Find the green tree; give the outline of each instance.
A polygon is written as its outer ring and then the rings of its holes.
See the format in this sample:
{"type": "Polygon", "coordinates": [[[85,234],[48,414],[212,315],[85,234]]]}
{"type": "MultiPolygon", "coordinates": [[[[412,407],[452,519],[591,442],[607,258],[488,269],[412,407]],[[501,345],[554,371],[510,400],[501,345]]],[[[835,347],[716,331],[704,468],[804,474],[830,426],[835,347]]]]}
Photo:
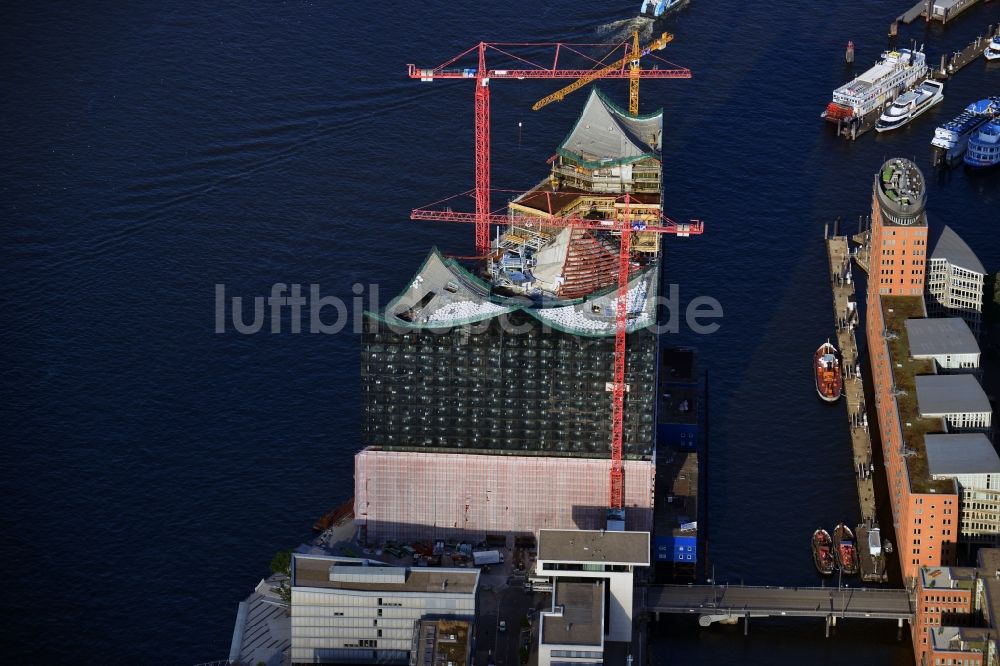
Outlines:
{"type": "Polygon", "coordinates": [[[279,596],[285,604],[290,604],[291,598],[290,578],[291,574],[292,554],[290,550],[285,550],[276,553],[271,562],[270,569],[273,574],[283,575],[284,577],[276,591],[279,596]]]}
{"type": "Polygon", "coordinates": [[[271,562],[270,569],[272,573],[282,574],[289,576],[291,571],[292,553],[289,549],[276,553],[271,562]]]}

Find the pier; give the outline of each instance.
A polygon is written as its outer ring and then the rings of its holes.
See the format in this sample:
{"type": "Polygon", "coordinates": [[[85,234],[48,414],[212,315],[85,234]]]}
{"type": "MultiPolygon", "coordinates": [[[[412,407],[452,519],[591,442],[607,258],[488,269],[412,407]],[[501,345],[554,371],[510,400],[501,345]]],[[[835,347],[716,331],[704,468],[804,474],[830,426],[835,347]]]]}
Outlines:
{"type": "Polygon", "coordinates": [[[813,617],[825,619],[827,637],[839,618],[895,620],[901,628],[904,621],[913,623],[915,604],[905,589],[786,587],[762,587],[718,585],[656,585],[641,590],[644,610],[658,619],[661,613],[686,614],[698,614],[700,626],[709,626],[714,623],[734,624],[744,619],[744,634],[748,633],[750,617],[813,617]]]}
{"type": "Polygon", "coordinates": [[[936,20],[944,24],[955,18],[963,12],[979,2],[981,0],[953,0],[952,2],[942,3],[939,7],[934,0],[919,0],[914,6],[902,14],[897,20],[907,24],[922,16],[928,23],[932,20],[936,20]]]}
{"type": "Polygon", "coordinates": [[[842,371],[844,378],[844,391],[851,437],[853,465],[862,520],[855,532],[861,579],[867,582],[883,582],[887,580],[884,555],[875,556],[869,551],[868,530],[877,525],[876,505],[873,476],[874,469],[872,452],[855,329],[859,322],[859,314],[855,300],[855,287],[851,267],[851,255],[847,236],[836,235],[838,231],[836,222],[833,235],[829,235],[829,227],[824,231],[829,265],[838,346],[842,356],[842,371]]]}
{"type": "MultiPolygon", "coordinates": [[[[942,54],[936,69],[930,57],[927,61],[929,70],[927,77],[915,83],[914,87],[918,86],[925,80],[931,79],[940,81],[944,81],[955,75],[961,69],[980,58],[994,35],[1000,35],[1000,23],[996,26],[990,25],[978,36],[963,49],[947,54],[942,54]]],[[[837,121],[837,133],[851,140],[855,140],[866,133],[874,129],[876,122],[883,112],[884,108],[871,111],[865,115],[843,121],[837,121]]],[[[891,104],[892,99],[885,107],[891,104]]]]}
{"type": "Polygon", "coordinates": [[[876,504],[872,475],[873,459],[864,399],[864,388],[861,376],[857,342],[854,330],[859,322],[859,314],[854,300],[855,288],[851,270],[851,259],[847,236],[826,236],[826,240],[838,346],[842,357],[845,396],[851,435],[854,466],[862,523],[870,525],[876,522],[876,504]]]}
{"type": "Polygon", "coordinates": [[[969,64],[982,57],[993,36],[1000,35],[1000,23],[996,26],[988,25],[983,33],[962,49],[948,54],[942,54],[939,67],[930,73],[930,78],[943,81],[949,78],[969,64]]]}

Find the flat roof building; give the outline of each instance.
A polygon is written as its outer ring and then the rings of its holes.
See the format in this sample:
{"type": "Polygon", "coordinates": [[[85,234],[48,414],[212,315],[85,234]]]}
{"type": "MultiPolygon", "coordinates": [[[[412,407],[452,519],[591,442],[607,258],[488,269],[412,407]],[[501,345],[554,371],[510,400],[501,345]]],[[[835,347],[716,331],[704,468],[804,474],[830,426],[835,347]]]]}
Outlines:
{"type": "Polygon", "coordinates": [[[960,664],[964,666],[992,666],[997,663],[999,642],[997,641],[1000,617],[1000,548],[982,548],[978,551],[976,567],[922,567],[916,581],[916,606],[914,630],[912,634],[916,664],[960,664]]]}
{"type": "Polygon", "coordinates": [[[585,582],[557,581],[553,588],[553,609],[540,614],[539,646],[538,662],[540,666],[569,663],[598,665],[603,663],[605,635],[605,581],[597,579],[585,582]],[[572,663],[566,660],[572,657],[572,663]]]}
{"type": "Polygon", "coordinates": [[[928,229],[925,209],[927,192],[923,175],[912,161],[896,157],[886,161],[873,177],[869,268],[865,325],[872,376],[879,432],[897,542],[896,554],[906,586],[913,585],[920,567],[954,563],[957,550],[958,526],[952,516],[957,516],[959,500],[953,481],[932,480],[927,471],[923,434],[948,431],[941,418],[923,418],[918,402],[915,377],[935,373],[934,361],[910,356],[906,320],[927,317],[924,295],[928,229]]]}
{"type": "Polygon", "coordinates": [[[916,376],[915,381],[920,416],[924,418],[944,418],[950,431],[988,430],[991,426],[992,409],[987,396],[979,383],[974,376],[966,374],[954,375],[930,375],[916,376]]]}
{"type": "Polygon", "coordinates": [[[648,566],[650,562],[650,536],[648,532],[617,532],[602,530],[562,530],[544,529],[539,532],[538,551],[538,560],[581,565],[595,563],[626,566],[648,566]]]}
{"type": "Polygon", "coordinates": [[[411,651],[410,666],[463,666],[471,663],[472,625],[467,621],[444,619],[434,620],[422,619],[417,622],[414,634],[414,643],[411,651]]]}
{"type": "Polygon", "coordinates": [[[981,433],[925,435],[925,441],[929,473],[933,479],[953,479],[958,487],[960,498],[959,543],[982,546],[1000,546],[1000,458],[988,438],[981,433]]]}
{"type": "Polygon", "coordinates": [[[965,483],[978,483],[979,480],[971,477],[983,476],[981,486],[1000,488],[1000,462],[1000,458],[988,438],[983,433],[964,433],[962,434],[927,434],[925,438],[930,473],[934,476],[957,478],[969,478],[965,483]],[[999,485],[994,485],[986,480],[991,474],[995,477],[993,481],[999,485]]]}
{"type": "Polygon", "coordinates": [[[475,614],[475,600],[479,579],[479,569],[470,569],[387,566],[379,562],[365,559],[312,555],[293,554],[291,572],[291,663],[409,663],[419,620],[428,618],[473,621],[475,614]]]}
{"type": "Polygon", "coordinates": [[[980,347],[966,321],[958,316],[944,318],[923,318],[906,320],[906,327],[911,355],[917,359],[934,361],[939,371],[946,373],[966,372],[975,374],[979,369],[981,356],[980,347]]]}
{"type": "Polygon", "coordinates": [[[635,567],[648,567],[650,563],[651,545],[649,532],[637,532],[602,530],[554,530],[544,529],[539,531],[535,576],[551,579],[554,590],[562,582],[589,583],[604,581],[602,607],[607,610],[603,621],[604,641],[627,642],[632,640],[632,623],[635,567]]]}

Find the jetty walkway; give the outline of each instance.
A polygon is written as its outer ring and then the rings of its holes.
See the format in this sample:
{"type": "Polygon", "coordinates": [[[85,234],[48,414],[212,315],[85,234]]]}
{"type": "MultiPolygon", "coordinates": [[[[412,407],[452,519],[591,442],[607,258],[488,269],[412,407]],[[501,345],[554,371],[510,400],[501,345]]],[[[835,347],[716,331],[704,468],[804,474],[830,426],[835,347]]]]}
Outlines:
{"type": "Polygon", "coordinates": [[[653,585],[641,589],[644,610],[658,619],[661,613],[686,614],[699,614],[699,624],[706,626],[716,622],[733,624],[744,618],[744,634],[748,631],[749,618],[776,616],[825,618],[828,636],[830,626],[835,626],[838,618],[896,620],[900,627],[905,620],[912,624],[914,617],[914,603],[906,589],[785,587],[734,586],[722,585],[653,585]]]}
{"type": "Polygon", "coordinates": [[[852,274],[848,240],[846,236],[831,236],[826,239],[838,347],[843,361],[844,390],[851,433],[853,460],[862,520],[866,524],[873,524],[876,520],[876,505],[872,473],[873,459],[864,396],[864,389],[855,330],[860,320],[857,304],[854,299],[855,287],[852,274]]]}

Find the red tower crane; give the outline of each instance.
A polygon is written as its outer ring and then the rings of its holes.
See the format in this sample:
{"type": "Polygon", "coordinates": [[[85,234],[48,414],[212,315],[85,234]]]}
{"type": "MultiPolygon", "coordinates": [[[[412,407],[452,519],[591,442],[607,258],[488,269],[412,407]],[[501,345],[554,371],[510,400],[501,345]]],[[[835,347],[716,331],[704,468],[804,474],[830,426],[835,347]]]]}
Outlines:
{"type": "Polygon", "coordinates": [[[428,81],[443,79],[467,79],[475,81],[475,213],[423,208],[411,211],[411,219],[471,223],[476,226],[476,249],[479,256],[486,256],[490,246],[490,226],[515,223],[556,227],[571,227],[594,230],[618,231],[621,236],[620,243],[615,326],[614,375],[612,386],[612,426],[611,441],[612,455],[609,484],[609,512],[622,512],[624,505],[623,442],[626,352],[629,271],[631,260],[631,234],[637,231],[686,236],[704,233],[704,222],[677,223],[665,217],[654,223],[643,222],[633,225],[631,210],[632,196],[625,194],[617,200],[624,204],[612,220],[597,220],[574,217],[550,217],[540,218],[494,213],[490,207],[490,148],[489,83],[491,79],[578,79],[590,76],[599,68],[602,77],[619,79],[654,78],[691,78],[690,70],[668,63],[670,68],[640,69],[634,64],[640,54],[631,53],[628,40],[600,60],[589,56],[581,50],[588,47],[605,47],[609,45],[552,43],[544,44],[505,44],[481,42],[435,68],[423,69],[408,64],[409,77],[428,81]],[[521,47],[536,51],[541,48],[554,48],[554,53],[551,65],[540,63],[526,56],[516,55],[509,50],[521,47]],[[560,67],[560,56],[572,54],[587,61],[591,69],[560,67]],[[508,59],[510,68],[487,67],[487,52],[508,59]],[[478,54],[478,67],[461,67],[458,62],[474,53],[478,54]],[[605,61],[617,61],[620,65],[609,69],[605,61]],[[625,58],[613,56],[618,49],[624,49],[625,58]]]}
{"type": "Polygon", "coordinates": [[[475,156],[476,252],[484,257],[489,248],[490,180],[490,81],[494,79],[578,79],[594,75],[595,67],[601,69],[601,78],[627,79],[646,78],[691,78],[690,69],[676,66],[660,58],[669,68],[638,69],[630,63],[641,55],[657,57],[650,53],[632,53],[632,40],[627,40],[618,45],[549,43],[529,44],[481,42],[435,68],[419,68],[412,64],[407,65],[409,78],[430,81],[441,79],[467,79],[475,82],[474,106],[475,130],[475,156]],[[538,56],[530,53],[554,50],[551,64],[541,62],[538,56]],[[611,52],[600,58],[593,57],[584,52],[613,47],[611,52]],[[487,66],[487,53],[492,58],[502,59],[509,67],[487,66]],[[478,55],[478,65],[462,67],[461,60],[471,64],[472,54],[478,55]],[[560,60],[575,60],[576,68],[560,66],[560,60]],[[618,61],[618,66],[610,69],[604,64],[618,61]],[[511,51],[525,51],[523,56],[511,51]],[[589,68],[580,67],[581,62],[589,68]]]}

